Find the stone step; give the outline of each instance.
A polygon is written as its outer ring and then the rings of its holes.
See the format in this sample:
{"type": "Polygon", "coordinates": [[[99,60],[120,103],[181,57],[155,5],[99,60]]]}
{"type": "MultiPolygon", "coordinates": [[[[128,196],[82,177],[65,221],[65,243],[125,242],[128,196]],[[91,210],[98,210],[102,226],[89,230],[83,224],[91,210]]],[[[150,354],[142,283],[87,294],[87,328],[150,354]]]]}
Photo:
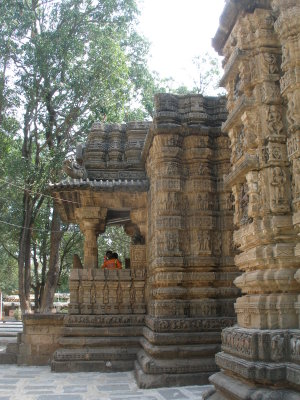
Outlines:
{"type": "Polygon", "coordinates": [[[17,362],[17,354],[2,352],[0,352],[0,364],[16,364],[17,362]]]}
{"type": "Polygon", "coordinates": [[[64,348],[56,350],[53,357],[54,361],[63,361],[67,362],[82,361],[98,361],[102,360],[106,361],[117,360],[135,360],[137,353],[140,349],[140,347],[114,347],[96,348],[88,347],[90,348],[72,349],[64,348]]]}
{"type": "MultiPolygon", "coordinates": [[[[143,388],[146,389],[162,387],[180,386],[201,385],[205,385],[209,383],[208,379],[212,372],[206,372],[184,373],[159,373],[149,374],[144,372],[140,365],[138,361],[135,361],[135,375],[139,388],[143,388]]],[[[218,398],[217,400],[222,400],[218,398]]]]}
{"type": "Polygon", "coordinates": [[[149,355],[153,357],[164,358],[175,358],[204,357],[214,357],[216,353],[221,350],[221,344],[192,344],[188,345],[184,344],[174,345],[154,345],[149,342],[145,338],[141,338],[140,342],[142,347],[149,355]]]}
{"type": "Polygon", "coordinates": [[[128,347],[132,346],[139,347],[141,337],[81,337],[83,336],[77,337],[78,336],[72,337],[68,336],[66,337],[61,337],[59,340],[59,344],[63,346],[68,348],[83,347],[96,347],[119,346],[124,346],[128,347]]]}
{"type": "Polygon", "coordinates": [[[1,322],[0,325],[0,337],[16,337],[19,332],[23,332],[23,326],[22,322],[7,322],[5,323],[1,322]]]}
{"type": "Polygon", "coordinates": [[[104,328],[96,327],[73,327],[75,326],[70,327],[66,326],[63,331],[63,336],[69,336],[73,337],[77,336],[84,337],[127,337],[131,337],[142,336],[142,326],[135,326],[111,327],[102,327],[104,328]]]}
{"type": "Polygon", "coordinates": [[[3,337],[0,336],[0,346],[6,346],[10,343],[17,343],[17,336],[3,337]]]}
{"type": "Polygon", "coordinates": [[[19,344],[17,343],[8,343],[6,349],[6,353],[13,354],[18,354],[19,350],[19,344]]]}
{"type": "Polygon", "coordinates": [[[21,322],[0,322],[0,330],[3,329],[21,329],[22,331],[23,327],[23,323],[21,322]]]}
{"type": "Polygon", "coordinates": [[[137,355],[137,360],[142,369],[144,373],[149,374],[179,374],[194,373],[205,372],[210,371],[210,373],[215,373],[218,369],[216,365],[214,355],[210,357],[209,356],[201,357],[178,358],[175,353],[173,358],[159,359],[150,356],[146,354],[144,350],[140,350],[137,355]]]}
{"type": "Polygon", "coordinates": [[[51,364],[51,370],[54,372],[116,372],[129,371],[133,370],[134,364],[134,360],[114,360],[104,361],[106,360],[101,361],[97,360],[98,361],[70,361],[72,362],[66,361],[58,361],[54,360],[51,364]]]}

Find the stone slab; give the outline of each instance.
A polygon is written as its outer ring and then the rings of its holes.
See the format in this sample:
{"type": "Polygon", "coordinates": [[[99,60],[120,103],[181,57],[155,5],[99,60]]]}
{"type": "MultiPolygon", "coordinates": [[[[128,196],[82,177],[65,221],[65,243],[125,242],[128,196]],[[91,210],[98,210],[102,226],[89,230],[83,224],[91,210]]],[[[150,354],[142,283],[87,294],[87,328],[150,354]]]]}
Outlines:
{"type": "Polygon", "coordinates": [[[188,395],[187,397],[180,389],[159,389],[158,392],[165,400],[173,400],[184,399],[188,399],[188,395]]]}
{"type": "Polygon", "coordinates": [[[107,373],[91,372],[67,373],[57,374],[51,373],[50,368],[46,366],[41,367],[5,365],[0,366],[1,385],[4,389],[0,391],[0,400],[106,400],[202,400],[202,393],[206,390],[208,386],[186,386],[178,388],[174,387],[155,389],[139,389],[134,379],[133,371],[127,372],[107,373]]]}

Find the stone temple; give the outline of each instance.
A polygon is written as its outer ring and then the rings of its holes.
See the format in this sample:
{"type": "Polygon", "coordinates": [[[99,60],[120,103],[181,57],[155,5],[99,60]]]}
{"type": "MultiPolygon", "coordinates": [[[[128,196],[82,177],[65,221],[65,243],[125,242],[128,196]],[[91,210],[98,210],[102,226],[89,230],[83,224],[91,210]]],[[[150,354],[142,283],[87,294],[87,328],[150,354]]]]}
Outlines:
{"type": "Polygon", "coordinates": [[[51,186],[51,192],[63,221],[78,224],[85,237],[83,261],[76,258],[70,278],[70,306],[68,316],[25,317],[25,329],[19,349],[18,363],[42,363],[51,357],[53,371],[113,371],[134,370],[139,387],[152,387],[211,383],[215,386],[204,397],[211,400],[300,400],[300,59],[300,0],[227,0],[213,44],[214,48],[224,57],[224,75],[220,84],[228,90],[227,99],[189,95],[158,94],[155,98],[155,116],[152,122],[132,122],[125,124],[94,124],[85,144],[78,145],[76,162],[66,161],[65,170],[71,178],[51,186]],[[97,236],[105,231],[106,224],[122,224],[131,237],[130,270],[100,270],[97,251],[97,236]],[[47,339],[40,340],[43,332],[47,332],[47,339]]]}
{"type": "Polygon", "coordinates": [[[233,224],[233,198],[229,187],[225,187],[222,177],[230,172],[230,149],[228,136],[219,128],[227,116],[224,98],[205,98],[199,95],[176,96],[168,94],[160,94],[155,97],[155,117],[152,123],[136,122],[125,124],[94,124],[85,144],[77,147],[77,163],[66,162],[65,169],[72,178],[54,185],[51,190],[63,221],[79,224],[85,238],[83,262],[78,261],[70,276],[70,302],[69,315],[65,319],[61,346],[55,353],[51,368],[55,371],[104,371],[134,369],[140,386],[147,387],[207,382],[209,375],[216,371],[215,353],[220,350],[221,329],[232,326],[235,321],[234,303],[239,292],[232,282],[240,274],[234,265],[233,224]],[[98,268],[97,237],[111,223],[123,224],[127,234],[131,236],[130,269],[116,270],[102,270],[98,268]]]}

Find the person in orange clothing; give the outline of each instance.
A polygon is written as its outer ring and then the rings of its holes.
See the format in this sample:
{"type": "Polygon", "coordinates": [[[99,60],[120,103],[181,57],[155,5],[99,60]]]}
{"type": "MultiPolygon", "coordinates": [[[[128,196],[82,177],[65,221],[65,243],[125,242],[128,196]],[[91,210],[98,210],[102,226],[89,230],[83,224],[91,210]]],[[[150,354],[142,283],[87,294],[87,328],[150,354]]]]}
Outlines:
{"type": "Polygon", "coordinates": [[[116,268],[121,269],[122,269],[122,262],[118,259],[118,255],[115,251],[115,253],[113,253],[113,257],[117,262],[118,267],[116,268]]]}
{"type": "Polygon", "coordinates": [[[107,258],[107,259],[103,264],[101,268],[104,269],[122,269],[122,265],[120,261],[118,259],[118,255],[117,253],[113,253],[111,254],[106,254],[107,258]]]}
{"type": "Polygon", "coordinates": [[[107,250],[104,257],[104,262],[108,260],[113,254],[114,253],[110,250],[107,250]]]}

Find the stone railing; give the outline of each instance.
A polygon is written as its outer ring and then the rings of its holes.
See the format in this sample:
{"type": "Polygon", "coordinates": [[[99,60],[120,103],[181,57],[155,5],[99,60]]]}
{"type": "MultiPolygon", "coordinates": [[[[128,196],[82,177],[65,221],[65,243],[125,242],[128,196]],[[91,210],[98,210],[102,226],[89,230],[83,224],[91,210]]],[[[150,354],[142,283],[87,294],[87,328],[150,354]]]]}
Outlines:
{"type": "Polygon", "coordinates": [[[119,270],[81,269],[73,269],[70,276],[70,297],[69,314],[142,314],[146,312],[145,295],[145,269],[119,270]]]}

